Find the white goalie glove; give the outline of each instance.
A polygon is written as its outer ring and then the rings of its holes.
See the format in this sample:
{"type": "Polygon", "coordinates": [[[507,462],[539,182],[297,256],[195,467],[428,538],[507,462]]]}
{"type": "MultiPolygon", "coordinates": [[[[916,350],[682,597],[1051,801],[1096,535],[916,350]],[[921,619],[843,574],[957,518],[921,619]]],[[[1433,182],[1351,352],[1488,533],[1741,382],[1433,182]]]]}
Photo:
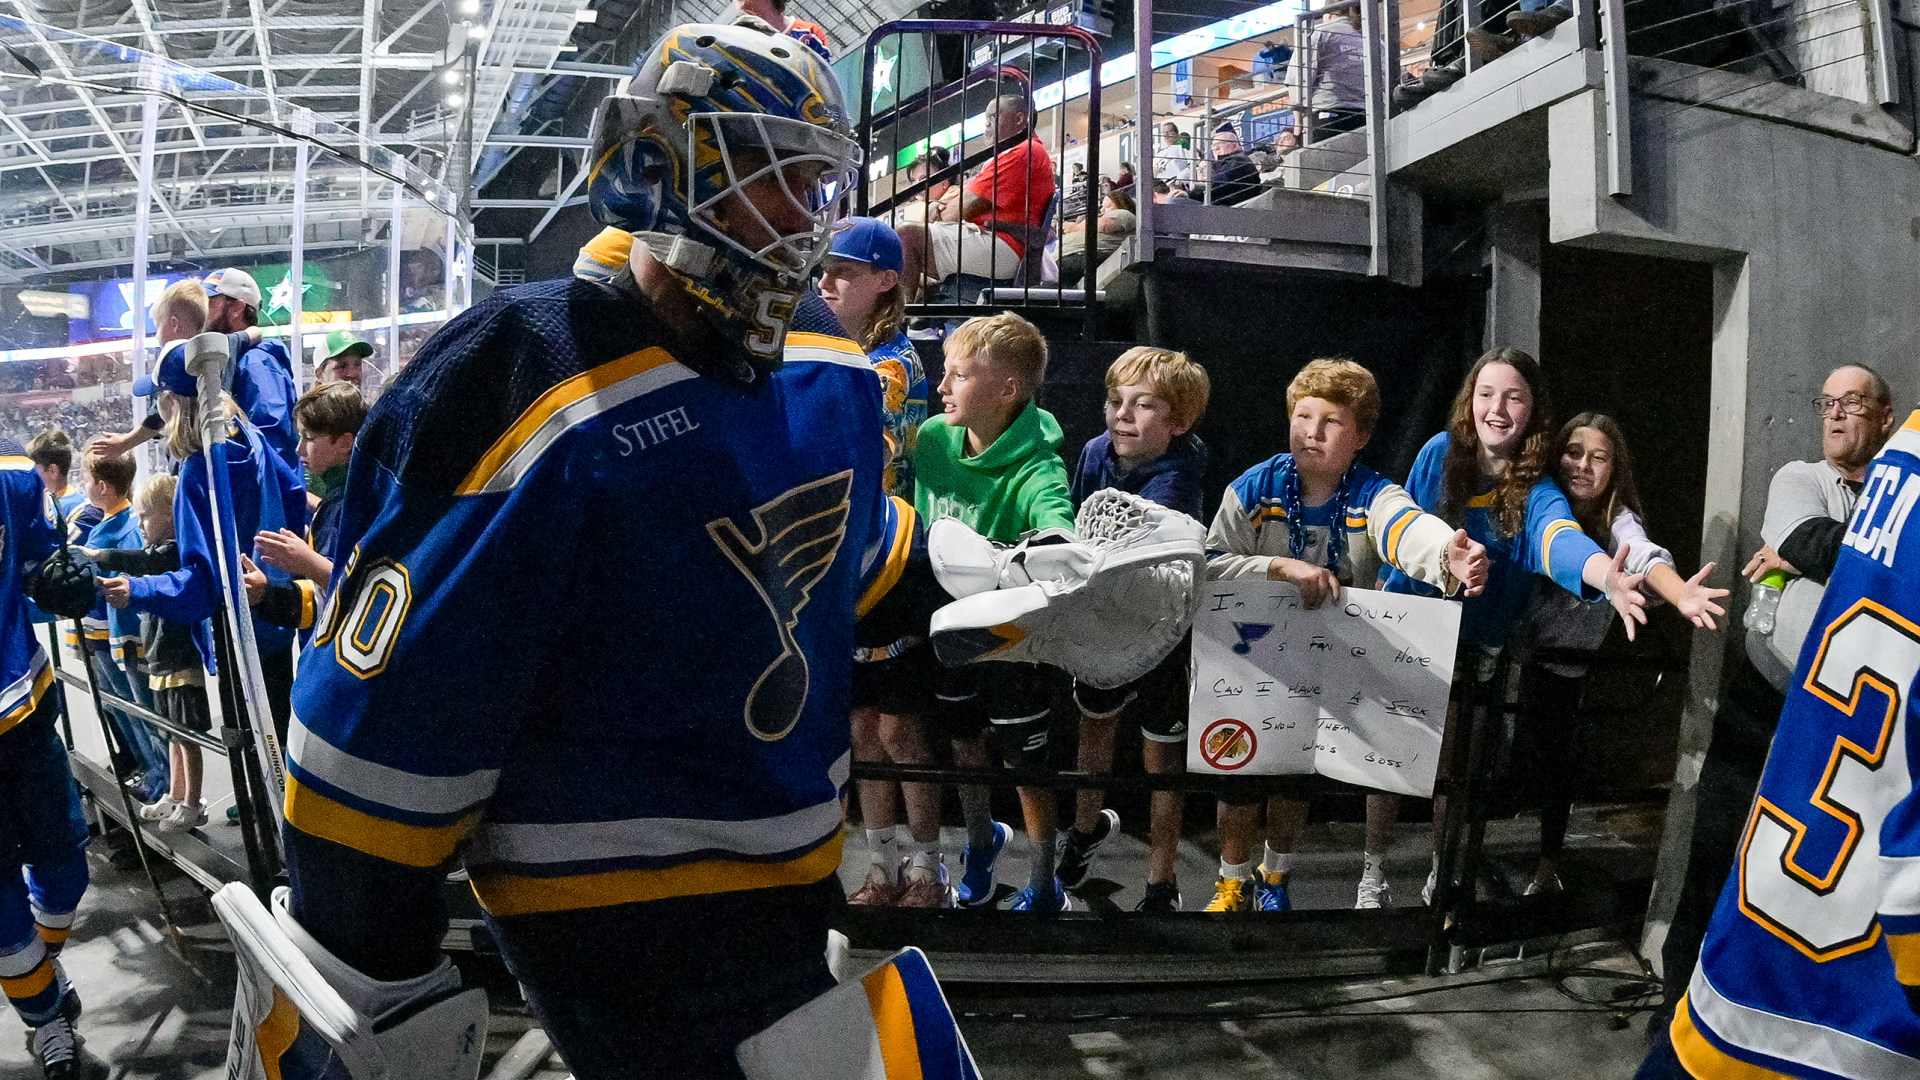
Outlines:
{"type": "Polygon", "coordinates": [[[1206,560],[1204,527],[1189,516],[1115,489],[1103,489],[1085,500],[1072,533],[1057,529],[1038,531],[1009,546],[987,540],[954,518],[942,518],[929,528],[927,550],[941,586],[958,599],[932,616],[931,635],[939,660],[949,666],[985,660],[1042,663],[1062,668],[1087,685],[1107,689],[1128,683],[1158,666],[1186,634],[1201,600],[1206,560]]]}
{"type": "Polygon", "coordinates": [[[245,886],[233,882],[214,895],[213,904],[235,947],[239,970],[226,1076],[235,1080],[474,1080],[480,1071],[488,1024],[488,1003],[483,989],[460,989],[460,976],[448,961],[427,975],[400,982],[377,982],[348,966],[311,938],[288,911],[288,889],[276,889],[271,914],[245,886]]]}

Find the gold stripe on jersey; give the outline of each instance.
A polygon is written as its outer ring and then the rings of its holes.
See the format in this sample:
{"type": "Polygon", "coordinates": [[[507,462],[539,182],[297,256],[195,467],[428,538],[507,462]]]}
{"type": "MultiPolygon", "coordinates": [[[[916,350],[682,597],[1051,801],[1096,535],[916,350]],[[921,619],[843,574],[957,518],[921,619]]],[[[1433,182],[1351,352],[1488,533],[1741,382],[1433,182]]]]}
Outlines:
{"type": "Polygon", "coordinates": [[[381,859],[415,867],[433,867],[444,863],[481,818],[479,810],[450,825],[435,827],[416,826],[379,818],[331,799],[299,783],[295,776],[288,774],[284,818],[292,826],[309,835],[325,839],[381,859]]]}
{"type": "Polygon", "coordinates": [[[1683,1066],[1692,1076],[1717,1080],[1793,1080],[1786,1075],[1734,1057],[1721,1050],[1706,1038],[1694,1024],[1688,995],[1683,994],[1670,1026],[1669,1032],[1676,1055],[1683,1066]]]}
{"type": "Polygon", "coordinates": [[[856,617],[863,617],[886,596],[902,576],[911,552],[915,522],[915,512],[912,506],[896,496],[889,496],[894,504],[896,515],[895,531],[889,542],[889,548],[883,567],[857,603],[856,617]]]}
{"type": "Polygon", "coordinates": [[[566,431],[589,418],[661,386],[696,376],[692,370],[682,367],[676,372],[655,371],[677,363],[671,355],[661,348],[648,348],[596,367],[557,384],[538,397],[492,445],[455,490],[462,496],[510,490],[539,457],[566,431]]]}

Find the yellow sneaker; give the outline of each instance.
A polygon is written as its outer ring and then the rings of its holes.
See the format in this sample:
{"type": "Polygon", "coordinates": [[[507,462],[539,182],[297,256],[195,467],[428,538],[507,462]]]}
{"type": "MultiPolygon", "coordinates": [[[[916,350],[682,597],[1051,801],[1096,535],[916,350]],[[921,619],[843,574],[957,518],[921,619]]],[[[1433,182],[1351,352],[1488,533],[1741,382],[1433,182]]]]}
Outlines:
{"type": "Polygon", "coordinates": [[[1216,894],[1203,910],[1207,912],[1245,912],[1251,909],[1250,899],[1246,891],[1248,883],[1244,880],[1237,879],[1219,878],[1216,884],[1216,894]]]}

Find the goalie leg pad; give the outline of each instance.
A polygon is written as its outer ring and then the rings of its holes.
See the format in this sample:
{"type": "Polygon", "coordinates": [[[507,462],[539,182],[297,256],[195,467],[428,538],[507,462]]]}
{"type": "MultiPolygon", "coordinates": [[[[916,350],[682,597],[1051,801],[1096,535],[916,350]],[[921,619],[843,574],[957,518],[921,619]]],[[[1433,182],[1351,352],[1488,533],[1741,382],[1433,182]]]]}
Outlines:
{"type": "Polygon", "coordinates": [[[785,1016],[738,1046],[736,1057],[747,1080],[859,1080],[913,1076],[928,1080],[978,1080],[978,1073],[969,1050],[923,953],[908,947],[862,978],[850,979],[785,1016]]]}
{"type": "Polygon", "coordinates": [[[484,990],[460,988],[459,975],[448,961],[424,976],[396,982],[375,981],[346,965],[311,937],[288,912],[288,889],[276,890],[271,914],[244,886],[235,883],[217,893],[213,903],[235,946],[239,972],[227,1076],[255,1080],[276,1076],[289,1080],[371,1080],[382,1077],[428,1080],[471,1080],[479,1074],[486,1036],[488,1008],[484,990]]]}

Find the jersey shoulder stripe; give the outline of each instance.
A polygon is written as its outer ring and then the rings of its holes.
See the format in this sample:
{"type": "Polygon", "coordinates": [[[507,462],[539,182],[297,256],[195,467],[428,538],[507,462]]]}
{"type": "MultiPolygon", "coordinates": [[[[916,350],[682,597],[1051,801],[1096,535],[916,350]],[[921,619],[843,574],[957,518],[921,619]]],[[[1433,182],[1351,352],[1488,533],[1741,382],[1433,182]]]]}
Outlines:
{"type": "Polygon", "coordinates": [[[696,377],[695,371],[677,362],[669,353],[657,347],[638,351],[564,380],[537,398],[488,450],[456,490],[457,495],[494,494],[509,491],[567,431],[615,407],[669,385],[696,377]]]}
{"type": "Polygon", "coordinates": [[[871,368],[871,359],[850,339],[812,332],[792,331],[787,335],[783,351],[783,362],[826,362],[861,368],[871,368]]]}

